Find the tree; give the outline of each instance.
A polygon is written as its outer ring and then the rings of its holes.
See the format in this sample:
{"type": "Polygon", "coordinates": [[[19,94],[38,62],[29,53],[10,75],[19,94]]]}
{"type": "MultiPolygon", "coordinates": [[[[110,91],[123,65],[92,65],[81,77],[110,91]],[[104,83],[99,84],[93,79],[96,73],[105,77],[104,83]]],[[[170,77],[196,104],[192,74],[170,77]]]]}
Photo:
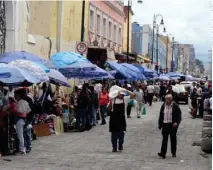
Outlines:
{"type": "Polygon", "coordinates": [[[196,59],[196,66],[198,66],[200,70],[200,73],[203,74],[205,70],[204,66],[202,61],[198,59],[196,59]]]}

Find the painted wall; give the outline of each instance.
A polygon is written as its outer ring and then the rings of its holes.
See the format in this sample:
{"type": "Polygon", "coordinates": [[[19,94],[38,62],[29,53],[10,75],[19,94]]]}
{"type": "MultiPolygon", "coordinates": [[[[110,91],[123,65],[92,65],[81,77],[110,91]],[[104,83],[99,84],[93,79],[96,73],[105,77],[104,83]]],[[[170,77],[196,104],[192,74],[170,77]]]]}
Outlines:
{"type": "Polygon", "coordinates": [[[108,47],[114,49],[115,52],[120,53],[121,53],[122,47],[122,36],[123,28],[122,26],[124,18],[123,8],[123,4],[118,2],[119,1],[90,1],[89,9],[90,13],[89,20],[89,42],[90,46],[98,46],[102,48],[104,48],[108,47]],[[98,45],[95,44],[96,40],[98,43],[98,45]],[[111,27],[110,29],[109,23],[111,23],[111,27]],[[114,30],[114,25],[116,28],[116,30],[114,30]],[[104,26],[104,22],[105,20],[105,24],[104,26]],[[97,17],[100,16],[100,18],[97,17]]]}

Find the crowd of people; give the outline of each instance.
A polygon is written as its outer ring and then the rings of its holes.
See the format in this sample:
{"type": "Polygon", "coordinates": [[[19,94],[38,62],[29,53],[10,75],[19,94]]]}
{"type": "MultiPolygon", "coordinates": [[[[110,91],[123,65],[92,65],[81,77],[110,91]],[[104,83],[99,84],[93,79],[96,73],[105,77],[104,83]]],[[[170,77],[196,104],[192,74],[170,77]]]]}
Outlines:
{"type": "MultiPolygon", "coordinates": [[[[162,146],[162,150],[159,156],[164,157],[166,150],[168,135],[172,133],[171,139],[173,142],[173,154],[175,157],[176,135],[176,131],[168,131],[169,127],[171,130],[171,125],[166,127],[167,131],[166,131],[164,126],[165,122],[172,123],[170,119],[165,121],[162,115],[164,114],[164,110],[170,114],[171,110],[166,104],[179,108],[178,104],[177,93],[173,91],[172,86],[177,83],[174,81],[160,81],[138,82],[126,82],[121,83],[117,82],[99,83],[86,83],[79,86],[75,86],[71,94],[65,94],[60,86],[56,86],[55,90],[52,90],[51,85],[43,83],[41,87],[36,86],[32,88],[24,88],[12,89],[10,86],[7,90],[2,87],[0,90],[0,138],[5,140],[0,140],[0,153],[7,154],[11,151],[11,143],[14,141],[8,138],[8,134],[16,133],[17,140],[15,140],[16,146],[15,150],[22,155],[31,151],[31,140],[32,136],[36,136],[33,131],[33,124],[36,116],[44,114],[53,114],[57,116],[62,116],[63,109],[63,105],[67,105],[67,107],[71,107],[76,119],[75,128],[80,132],[91,129],[97,125],[100,119],[100,125],[107,125],[106,116],[110,116],[109,123],[109,130],[112,134],[111,139],[113,150],[115,152],[123,150],[124,132],[126,129],[126,121],[124,117],[131,118],[131,113],[132,107],[136,107],[137,118],[141,118],[142,106],[147,103],[151,107],[153,101],[157,101],[159,100],[165,102],[160,111],[159,128],[165,132],[162,146]],[[110,96],[110,93],[114,87],[119,87],[123,89],[114,97],[110,96]],[[117,141],[119,145],[117,149],[117,141]]],[[[207,87],[204,83],[200,82],[196,84],[193,82],[190,93],[191,102],[193,109],[192,113],[193,117],[196,117],[198,106],[200,112],[204,111],[210,113],[211,109],[211,85],[207,87]]],[[[180,116],[175,116],[177,120],[173,120],[177,123],[173,126],[178,127],[181,120],[180,116]]],[[[175,110],[177,115],[182,113],[175,110]]],[[[198,114],[203,116],[203,113],[198,114]]]]}

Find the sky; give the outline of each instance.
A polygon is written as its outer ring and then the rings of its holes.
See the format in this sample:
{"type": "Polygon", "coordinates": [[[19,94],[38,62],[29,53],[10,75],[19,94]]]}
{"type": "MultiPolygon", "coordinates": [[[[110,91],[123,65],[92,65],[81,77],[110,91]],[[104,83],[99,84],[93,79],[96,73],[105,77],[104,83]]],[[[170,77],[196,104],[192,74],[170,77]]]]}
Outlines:
{"type": "MultiPolygon", "coordinates": [[[[132,0],[132,8],[135,15],[133,17],[133,22],[135,21],[142,25],[145,24],[150,24],[152,27],[153,19],[153,14],[162,14],[167,32],[167,33],[171,33],[174,37],[176,41],[180,43],[193,44],[195,48],[196,58],[200,59],[205,64],[209,61],[208,50],[211,50],[212,46],[212,4],[211,0],[143,0],[142,4],[137,3],[137,0],[132,0]]],[[[125,0],[125,5],[127,5],[128,0],[125,0]]],[[[157,22],[160,23],[160,18],[158,18],[157,22]]]]}

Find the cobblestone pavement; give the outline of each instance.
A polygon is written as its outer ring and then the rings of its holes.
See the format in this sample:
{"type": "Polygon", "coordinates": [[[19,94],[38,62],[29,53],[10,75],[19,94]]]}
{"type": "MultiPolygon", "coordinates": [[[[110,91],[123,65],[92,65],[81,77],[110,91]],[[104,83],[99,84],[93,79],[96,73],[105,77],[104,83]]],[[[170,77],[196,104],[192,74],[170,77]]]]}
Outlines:
{"type": "Polygon", "coordinates": [[[200,155],[200,147],[192,146],[192,143],[200,138],[201,134],[201,119],[191,119],[187,111],[188,107],[187,105],[181,105],[183,113],[183,119],[178,132],[178,147],[177,158],[171,158],[170,149],[168,149],[167,159],[164,160],[157,157],[157,153],[159,152],[161,143],[161,134],[158,128],[157,121],[160,107],[160,103],[155,103],[152,107],[147,106],[147,114],[140,119],[137,119],[134,109],[132,114],[132,118],[127,120],[128,122],[128,126],[125,138],[124,151],[121,153],[111,153],[110,134],[108,131],[108,125],[102,126],[99,125],[90,131],[82,133],[65,133],[60,135],[41,138],[33,142],[33,150],[30,154],[23,156],[4,157],[4,159],[8,159],[12,161],[0,160],[0,170],[211,170],[211,154],[206,159],[200,155]]]}

